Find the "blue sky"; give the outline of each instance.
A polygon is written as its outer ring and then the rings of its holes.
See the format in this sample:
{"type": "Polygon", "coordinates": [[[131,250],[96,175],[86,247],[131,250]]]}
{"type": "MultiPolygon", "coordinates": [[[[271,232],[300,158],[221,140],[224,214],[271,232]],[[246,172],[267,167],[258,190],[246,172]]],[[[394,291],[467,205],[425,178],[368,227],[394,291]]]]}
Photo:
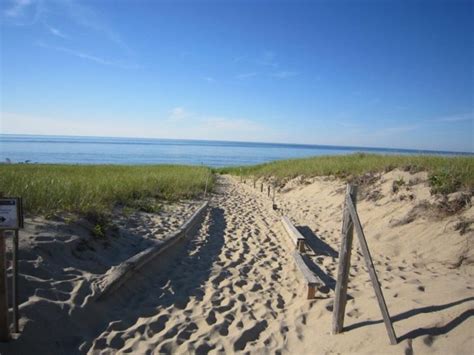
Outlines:
{"type": "Polygon", "coordinates": [[[1,56],[1,133],[10,133],[208,139],[388,147],[466,151],[474,151],[474,2],[445,1],[150,1],[2,0],[0,4],[1,56]]]}

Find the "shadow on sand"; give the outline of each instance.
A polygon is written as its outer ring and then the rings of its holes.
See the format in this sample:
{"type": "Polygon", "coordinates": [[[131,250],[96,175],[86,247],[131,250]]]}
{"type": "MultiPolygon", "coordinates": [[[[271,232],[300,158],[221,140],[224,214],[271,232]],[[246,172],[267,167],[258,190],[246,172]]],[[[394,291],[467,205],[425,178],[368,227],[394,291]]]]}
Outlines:
{"type": "Polygon", "coordinates": [[[338,252],[335,250],[328,244],[322,240],[315,234],[313,232],[308,226],[298,226],[297,229],[306,239],[307,245],[312,249],[315,254],[319,255],[328,256],[336,258],[338,257],[338,252]]]}
{"type": "MultiPolygon", "coordinates": [[[[338,253],[329,245],[322,240],[307,226],[297,226],[296,229],[305,237],[306,241],[306,246],[310,248],[314,255],[319,256],[329,256],[334,258],[338,258],[338,253]]],[[[331,290],[335,290],[336,281],[331,276],[321,269],[319,265],[314,262],[312,258],[303,255],[303,259],[308,268],[323,282],[325,287],[319,291],[323,293],[327,293],[331,290]]]]}
{"type": "MultiPolygon", "coordinates": [[[[445,325],[426,328],[418,328],[398,337],[398,341],[400,342],[407,339],[413,339],[418,337],[427,335],[430,336],[434,336],[446,334],[469,318],[474,316],[474,309],[469,309],[464,312],[445,325]]],[[[470,297],[442,305],[436,305],[418,308],[407,311],[391,317],[393,323],[399,321],[421,314],[436,312],[456,306],[469,301],[474,301],[474,297],[470,297]]],[[[384,320],[376,320],[374,321],[365,321],[350,325],[344,328],[344,331],[350,331],[362,327],[382,323],[384,320]]]]}
{"type": "MultiPolygon", "coordinates": [[[[191,232],[188,237],[181,241],[163,255],[159,256],[130,277],[123,286],[104,300],[99,302],[89,302],[83,306],[72,309],[68,312],[54,308],[49,310],[58,313],[58,326],[51,325],[48,338],[40,337],[44,332],[37,327],[43,327],[42,323],[31,322],[24,330],[19,340],[10,343],[8,347],[19,351],[31,348],[32,344],[41,352],[49,348],[49,353],[87,353],[96,338],[106,330],[124,331],[134,326],[143,318],[158,316],[161,310],[172,306],[184,310],[191,298],[201,300],[204,294],[202,287],[210,277],[213,264],[219,255],[224,244],[224,234],[226,227],[223,208],[210,208],[208,215],[208,223],[201,223],[195,228],[201,230],[191,232]]],[[[153,332],[159,332],[166,322],[167,316],[165,311],[153,325],[153,332]]],[[[103,349],[108,347],[103,338],[95,344],[94,349],[103,349]]],[[[123,346],[121,339],[116,339],[115,348],[123,346]]]]}

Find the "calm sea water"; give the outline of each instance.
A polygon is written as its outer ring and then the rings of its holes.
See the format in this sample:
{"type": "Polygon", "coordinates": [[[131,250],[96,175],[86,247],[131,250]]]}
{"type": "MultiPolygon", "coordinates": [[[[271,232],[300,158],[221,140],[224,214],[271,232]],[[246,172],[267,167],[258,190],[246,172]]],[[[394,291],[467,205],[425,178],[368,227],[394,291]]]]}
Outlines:
{"type": "Polygon", "coordinates": [[[458,153],[392,149],[312,145],[278,144],[216,141],[127,138],[89,137],[55,136],[10,135],[0,135],[0,163],[9,159],[14,163],[20,162],[41,163],[98,164],[202,164],[215,167],[238,165],[248,165],[284,159],[325,155],[334,155],[361,152],[388,154],[460,154],[458,153]]]}

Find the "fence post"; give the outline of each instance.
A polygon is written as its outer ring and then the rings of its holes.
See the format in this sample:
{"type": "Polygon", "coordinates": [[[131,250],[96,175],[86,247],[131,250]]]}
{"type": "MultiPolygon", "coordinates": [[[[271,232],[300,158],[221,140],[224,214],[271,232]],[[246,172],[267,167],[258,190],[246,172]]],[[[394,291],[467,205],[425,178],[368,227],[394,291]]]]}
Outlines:
{"type": "Polygon", "coordinates": [[[274,211],[275,209],[276,211],[277,207],[275,203],[275,192],[276,194],[275,189],[276,191],[275,187],[275,183],[273,183],[273,187],[272,200],[272,207],[274,211]]]}
{"type": "Polygon", "coordinates": [[[354,205],[350,199],[348,205],[351,216],[359,241],[361,248],[371,280],[382,315],[390,342],[393,345],[397,344],[397,339],[390,316],[380,285],[369,249],[367,243],[359,218],[354,205]]]}
{"type": "Polygon", "coordinates": [[[209,175],[206,176],[205,187],[204,194],[204,198],[206,198],[207,194],[208,183],[209,175]]]}
{"type": "Polygon", "coordinates": [[[5,242],[5,235],[4,231],[0,230],[0,341],[4,342],[9,340],[10,336],[9,324],[8,317],[8,305],[7,284],[6,265],[5,242]]]}
{"type": "Polygon", "coordinates": [[[15,229],[13,237],[13,271],[12,294],[13,316],[13,323],[14,329],[13,329],[15,333],[19,333],[19,312],[18,308],[19,304],[18,283],[18,256],[19,250],[18,252],[19,242],[19,231],[15,229]]]}
{"type": "Polygon", "coordinates": [[[347,299],[347,290],[350,264],[351,252],[353,240],[353,224],[349,210],[346,201],[348,195],[351,199],[355,207],[356,204],[357,187],[349,184],[347,186],[344,204],[341,239],[341,245],[339,255],[339,262],[335,293],[335,299],[333,313],[333,318],[332,331],[334,335],[342,332],[343,328],[344,316],[347,299]]]}

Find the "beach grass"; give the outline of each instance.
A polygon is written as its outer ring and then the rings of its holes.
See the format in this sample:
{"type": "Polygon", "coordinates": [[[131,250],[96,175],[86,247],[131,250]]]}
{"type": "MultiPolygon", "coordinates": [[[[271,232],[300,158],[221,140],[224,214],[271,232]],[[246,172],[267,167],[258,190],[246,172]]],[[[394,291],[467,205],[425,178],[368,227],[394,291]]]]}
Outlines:
{"type": "Polygon", "coordinates": [[[356,153],[352,154],[333,156],[321,156],[308,158],[277,161],[259,165],[232,167],[216,169],[215,172],[247,177],[250,176],[258,178],[275,178],[279,182],[300,176],[305,177],[323,176],[330,175],[345,178],[357,176],[368,173],[386,172],[397,168],[411,172],[424,171],[429,172],[429,181],[433,193],[447,194],[461,189],[474,190],[474,156],[446,156],[424,155],[388,155],[356,153]]]}
{"type": "Polygon", "coordinates": [[[49,214],[59,212],[69,212],[86,214],[93,212],[109,212],[118,205],[149,211],[157,209],[157,200],[175,200],[199,197],[204,191],[207,179],[209,185],[207,189],[212,189],[213,181],[211,170],[205,167],[164,165],[146,166],[86,165],[13,164],[1,164],[0,169],[0,193],[4,196],[23,197],[25,212],[29,214],[49,214]]]}

